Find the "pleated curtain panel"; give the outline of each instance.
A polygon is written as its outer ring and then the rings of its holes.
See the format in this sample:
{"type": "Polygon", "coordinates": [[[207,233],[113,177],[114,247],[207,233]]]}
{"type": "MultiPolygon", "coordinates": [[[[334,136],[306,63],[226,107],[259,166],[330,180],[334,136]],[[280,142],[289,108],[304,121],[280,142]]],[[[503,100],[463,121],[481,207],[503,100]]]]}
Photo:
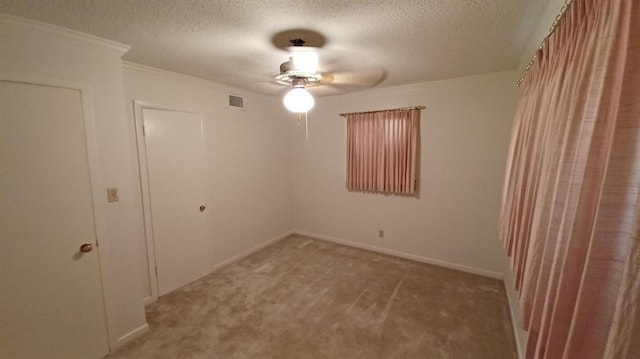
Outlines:
{"type": "Polygon", "coordinates": [[[384,111],[351,114],[347,115],[347,190],[412,195],[416,193],[416,178],[420,125],[420,109],[401,109],[384,111]]]}
{"type": "Polygon", "coordinates": [[[640,0],[573,0],[554,32],[537,52],[534,64],[522,82],[519,103],[517,107],[506,174],[499,228],[501,237],[512,264],[516,288],[520,294],[521,325],[529,333],[525,358],[572,359],[640,359],[640,220],[639,201],[640,171],[640,0]]]}

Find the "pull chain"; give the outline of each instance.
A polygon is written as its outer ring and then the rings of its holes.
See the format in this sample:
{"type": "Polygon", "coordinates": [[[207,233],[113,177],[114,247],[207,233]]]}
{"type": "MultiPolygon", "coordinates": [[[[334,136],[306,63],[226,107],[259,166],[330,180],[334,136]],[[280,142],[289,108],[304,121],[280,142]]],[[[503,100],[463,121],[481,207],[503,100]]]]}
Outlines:
{"type": "Polygon", "coordinates": [[[308,112],[305,112],[305,125],[306,141],[308,142],[309,137],[308,126],[308,112]]]}

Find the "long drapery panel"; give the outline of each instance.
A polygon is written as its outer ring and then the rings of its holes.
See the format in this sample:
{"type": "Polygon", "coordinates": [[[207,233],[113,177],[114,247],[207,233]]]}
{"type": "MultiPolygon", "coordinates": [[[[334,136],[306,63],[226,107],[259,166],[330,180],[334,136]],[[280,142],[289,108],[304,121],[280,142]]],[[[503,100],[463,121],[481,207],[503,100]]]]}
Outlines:
{"type": "Polygon", "coordinates": [[[416,178],[420,125],[420,109],[403,109],[363,113],[347,114],[347,188],[351,190],[403,194],[411,195],[416,193],[416,178]]]}
{"type": "Polygon", "coordinates": [[[640,358],[638,272],[640,268],[640,251],[638,247],[638,191],[640,184],[640,0],[574,0],[554,32],[537,52],[535,62],[523,82],[513,130],[499,226],[500,234],[512,264],[516,287],[519,291],[523,328],[528,331],[527,358],[595,358],[640,358]]]}

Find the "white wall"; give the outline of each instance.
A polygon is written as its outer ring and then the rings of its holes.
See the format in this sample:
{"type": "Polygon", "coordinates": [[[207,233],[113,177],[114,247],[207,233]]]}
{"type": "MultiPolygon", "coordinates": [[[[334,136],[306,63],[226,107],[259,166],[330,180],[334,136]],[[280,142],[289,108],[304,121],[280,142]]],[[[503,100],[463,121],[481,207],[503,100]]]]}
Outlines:
{"type": "Polygon", "coordinates": [[[339,96],[319,98],[315,107],[310,113],[310,139],[305,141],[303,125],[294,129],[292,141],[294,202],[294,230],[300,232],[405,254],[413,257],[501,278],[504,269],[502,250],[497,239],[497,221],[508,143],[516,100],[515,73],[511,71],[393,88],[366,91],[339,96]],[[421,123],[420,198],[350,192],[345,189],[345,121],[338,113],[410,106],[424,105],[421,123]],[[378,229],[385,230],[385,239],[378,238],[378,229]]]}
{"type": "MultiPolygon", "coordinates": [[[[212,231],[213,257],[212,267],[245,253],[271,239],[287,233],[291,228],[291,172],[290,131],[291,119],[284,116],[280,99],[258,95],[206,81],[134,64],[126,64],[124,71],[124,78],[128,118],[127,129],[130,134],[135,134],[133,107],[134,100],[161,107],[203,113],[204,135],[207,148],[208,180],[210,195],[208,209],[212,231]],[[228,97],[230,93],[244,96],[246,110],[239,110],[228,107],[228,97]]],[[[134,192],[136,211],[141,212],[140,190],[138,186],[134,192]]],[[[139,257],[139,265],[148,277],[144,250],[139,257]]],[[[144,249],[144,231],[141,223],[138,229],[139,246],[144,249]]],[[[129,155],[137,158],[136,144],[134,140],[128,145],[129,155]]],[[[145,277],[144,285],[146,297],[150,294],[148,283],[145,277]]],[[[139,183],[137,171],[135,180],[139,183]]]]}
{"type": "MultiPolygon", "coordinates": [[[[127,335],[146,328],[140,281],[141,273],[137,271],[139,256],[135,243],[140,239],[135,222],[140,221],[140,215],[135,206],[135,186],[131,166],[133,160],[128,149],[130,141],[126,120],[121,66],[121,57],[125,46],[57,27],[10,16],[2,16],[2,38],[0,42],[1,66],[2,72],[57,79],[91,86],[93,98],[93,113],[95,121],[99,151],[99,170],[103,187],[119,187],[120,203],[106,203],[106,196],[93,199],[102,207],[105,218],[98,218],[99,223],[106,223],[106,238],[100,238],[100,258],[107,261],[108,273],[103,273],[110,338],[112,348],[119,345],[127,339],[127,335]]],[[[26,161],[30,154],[25,154],[26,161]]]]}
{"type": "Polygon", "coordinates": [[[517,68],[519,72],[518,75],[524,70],[531,59],[535,54],[535,53],[543,39],[547,36],[549,30],[565,2],[565,0],[549,0],[544,11],[540,17],[535,22],[536,26],[534,31],[531,35],[528,43],[521,57],[517,68]]]}

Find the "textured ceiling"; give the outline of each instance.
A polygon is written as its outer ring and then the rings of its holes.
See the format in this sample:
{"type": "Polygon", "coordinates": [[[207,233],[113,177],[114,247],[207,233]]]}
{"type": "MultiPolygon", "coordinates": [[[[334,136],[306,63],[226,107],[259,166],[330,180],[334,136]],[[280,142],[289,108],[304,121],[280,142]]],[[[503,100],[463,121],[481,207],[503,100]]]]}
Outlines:
{"type": "Polygon", "coordinates": [[[339,93],[371,87],[387,87],[512,69],[516,67],[539,16],[548,0],[399,0],[393,1],[335,0],[258,1],[194,0],[0,0],[0,12],[13,14],[65,27],[131,45],[131,50],[124,56],[125,60],[197,77],[266,94],[277,94],[283,91],[270,81],[278,73],[280,63],[288,59],[288,53],[274,45],[272,38],[280,32],[291,29],[307,29],[324,35],[325,44],[319,49],[320,71],[335,73],[333,86],[320,86],[312,90],[318,95],[339,93]]]}

